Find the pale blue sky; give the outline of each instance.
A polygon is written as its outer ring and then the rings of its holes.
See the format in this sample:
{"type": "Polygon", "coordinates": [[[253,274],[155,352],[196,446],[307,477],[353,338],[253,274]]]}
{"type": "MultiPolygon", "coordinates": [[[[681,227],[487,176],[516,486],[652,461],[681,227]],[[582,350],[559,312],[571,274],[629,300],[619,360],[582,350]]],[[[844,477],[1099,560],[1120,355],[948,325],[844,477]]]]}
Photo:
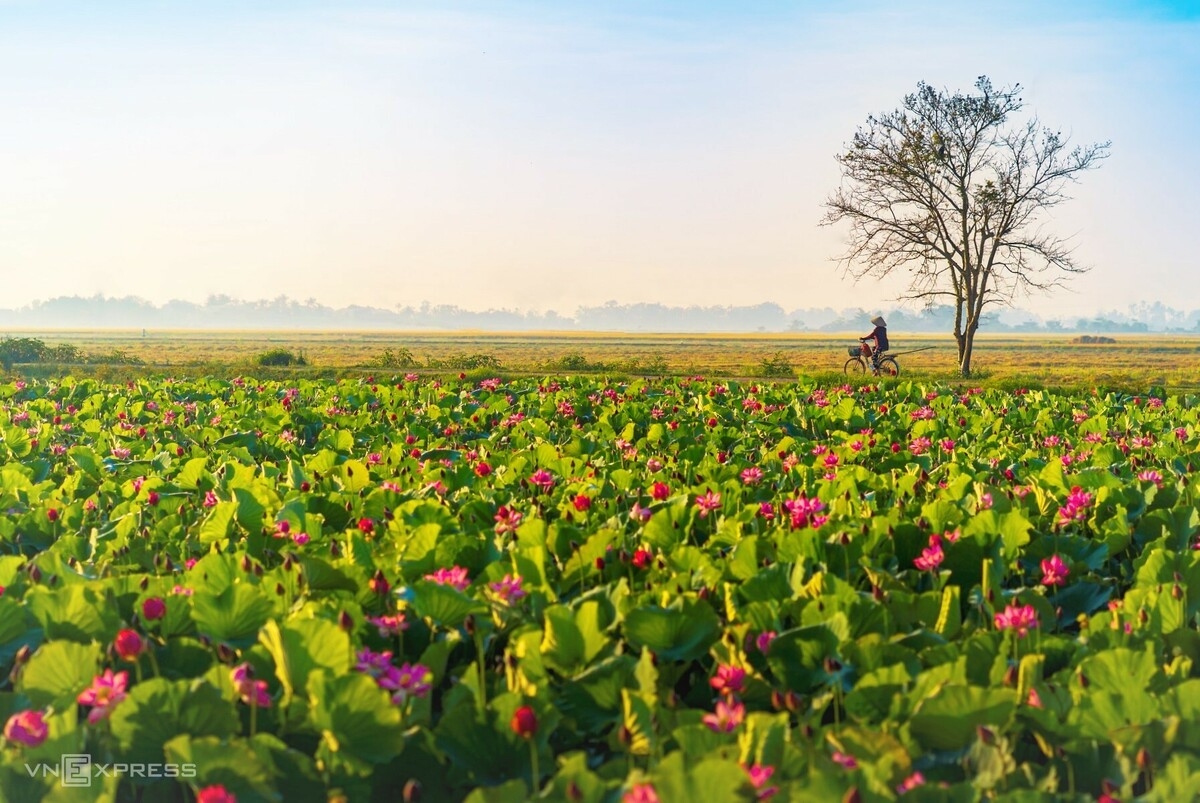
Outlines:
{"type": "Polygon", "coordinates": [[[1113,139],[1112,158],[1078,185],[1051,225],[1076,239],[1078,257],[1095,269],[1066,293],[1021,304],[1045,314],[1087,314],[1147,299],[1200,308],[1195,183],[1200,171],[1200,2],[1013,2],[977,5],[958,2],[428,2],[76,2],[0,0],[0,255],[7,307],[62,294],[133,294],[156,301],[224,293],[243,298],[289,296],[337,305],[438,303],[560,311],[605,301],[875,307],[895,298],[899,285],[850,284],[834,268],[843,233],[818,227],[822,202],[840,178],[832,157],[869,113],[891,109],[921,81],[964,91],[983,73],[997,84],[1022,83],[1028,107],[1081,142],[1113,139]]]}

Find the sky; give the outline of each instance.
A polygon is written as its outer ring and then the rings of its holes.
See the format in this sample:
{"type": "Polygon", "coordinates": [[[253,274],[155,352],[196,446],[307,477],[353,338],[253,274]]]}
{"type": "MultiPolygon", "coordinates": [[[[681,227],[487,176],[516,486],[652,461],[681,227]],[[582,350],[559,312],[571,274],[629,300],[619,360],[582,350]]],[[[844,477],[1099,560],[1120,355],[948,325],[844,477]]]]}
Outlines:
{"type": "Polygon", "coordinates": [[[840,184],[835,155],[870,114],[894,110],[919,81],[966,92],[982,74],[998,85],[1021,84],[1027,109],[1080,144],[1112,140],[1111,157],[1069,190],[1073,199],[1045,220],[1051,231],[1072,238],[1077,259],[1092,270],[1066,291],[1018,302],[1043,316],[1090,314],[1155,300],[1186,309],[1200,307],[1196,185],[1200,165],[1200,2],[910,2],[847,0],[841,3],[680,0],[457,2],[78,0],[0,0],[0,306],[14,307],[61,295],[133,295],[155,302],[209,297],[314,299],[331,306],[453,304],[469,309],[572,310],[609,301],[702,305],[777,303],[784,307],[885,308],[905,290],[902,282],[850,281],[837,266],[846,231],[820,225],[824,201],[840,184]]]}

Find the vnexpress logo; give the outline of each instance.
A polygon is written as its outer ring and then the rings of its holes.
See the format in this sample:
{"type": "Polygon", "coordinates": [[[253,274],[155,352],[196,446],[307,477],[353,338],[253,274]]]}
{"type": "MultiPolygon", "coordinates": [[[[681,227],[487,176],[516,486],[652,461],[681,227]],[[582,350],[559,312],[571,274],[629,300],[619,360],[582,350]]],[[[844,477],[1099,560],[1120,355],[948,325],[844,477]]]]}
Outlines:
{"type": "Polygon", "coordinates": [[[91,787],[94,778],[125,777],[150,779],[173,778],[196,778],[198,769],[194,763],[125,763],[97,764],[86,754],[66,754],[61,756],[58,764],[24,764],[29,777],[57,778],[63,787],[91,787]]]}

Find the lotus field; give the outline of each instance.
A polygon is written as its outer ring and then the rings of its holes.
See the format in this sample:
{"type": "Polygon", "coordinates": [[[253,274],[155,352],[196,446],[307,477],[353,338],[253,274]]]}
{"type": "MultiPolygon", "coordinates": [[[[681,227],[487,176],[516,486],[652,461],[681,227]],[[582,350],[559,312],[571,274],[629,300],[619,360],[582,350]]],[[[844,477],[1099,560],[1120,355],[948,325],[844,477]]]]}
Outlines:
{"type": "Polygon", "coordinates": [[[0,800],[65,801],[577,801],[1191,800],[1200,796],[1200,516],[1191,474],[1200,457],[1197,399],[989,390],[897,383],[885,387],[720,383],[698,377],[609,384],[594,378],[448,380],[412,375],[363,381],[149,380],[113,385],[90,379],[0,385],[0,723],[0,800]],[[67,786],[62,756],[90,756],[89,785],[67,786]]]}

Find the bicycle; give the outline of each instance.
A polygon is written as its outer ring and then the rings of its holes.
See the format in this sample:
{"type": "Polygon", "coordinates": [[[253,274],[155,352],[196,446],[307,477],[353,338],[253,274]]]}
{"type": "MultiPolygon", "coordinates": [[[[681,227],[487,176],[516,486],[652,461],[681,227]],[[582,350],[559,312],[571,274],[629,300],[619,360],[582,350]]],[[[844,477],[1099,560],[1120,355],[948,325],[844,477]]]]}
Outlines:
{"type": "MultiPolygon", "coordinates": [[[[868,370],[870,358],[864,354],[862,345],[854,347],[848,347],[849,358],[844,365],[844,374],[849,375],[865,374],[868,370]]],[[[878,370],[869,368],[875,375],[891,377],[899,376],[900,369],[895,357],[884,352],[878,359],[878,370]]]]}

